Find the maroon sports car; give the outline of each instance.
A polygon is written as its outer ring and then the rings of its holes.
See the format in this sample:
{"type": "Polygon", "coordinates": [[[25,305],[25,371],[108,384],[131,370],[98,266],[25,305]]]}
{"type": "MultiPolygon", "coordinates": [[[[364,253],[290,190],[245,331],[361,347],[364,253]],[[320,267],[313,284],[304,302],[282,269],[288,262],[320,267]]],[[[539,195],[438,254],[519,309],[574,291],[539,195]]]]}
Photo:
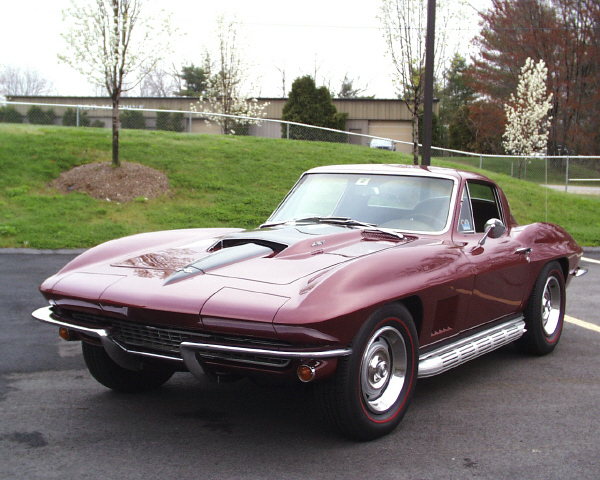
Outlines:
{"type": "Polygon", "coordinates": [[[518,225],[499,186],[479,174],[446,169],[389,165],[352,165],[315,168],[305,173],[265,224],[254,230],[220,229],[194,229],[147,233],[107,242],[80,255],[39,287],[51,306],[34,311],[33,317],[58,326],[64,340],[81,340],[85,362],[92,375],[102,384],[118,391],[140,391],[160,386],[178,370],[223,379],[245,376],[278,379],[314,384],[317,403],[329,423],[342,434],[359,439],[373,439],[394,430],[406,411],[418,377],[433,376],[513,341],[519,350],[541,355],[552,351],[560,339],[565,309],[565,288],[571,278],[582,273],[578,266],[582,250],[563,228],[550,224],[518,225]]]}

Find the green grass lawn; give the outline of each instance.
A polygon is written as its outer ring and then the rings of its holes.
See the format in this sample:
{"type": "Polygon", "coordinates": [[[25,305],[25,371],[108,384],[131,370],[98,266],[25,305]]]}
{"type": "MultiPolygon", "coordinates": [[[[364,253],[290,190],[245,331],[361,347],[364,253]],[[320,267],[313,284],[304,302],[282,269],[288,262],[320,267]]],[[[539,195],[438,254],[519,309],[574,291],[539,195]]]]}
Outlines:
{"type": "MultiPolygon", "coordinates": [[[[144,202],[118,203],[98,200],[81,193],[61,194],[46,185],[65,171],[88,162],[111,161],[111,131],[103,129],[50,127],[0,124],[0,247],[26,247],[47,249],[89,247],[113,238],[145,231],[179,228],[234,226],[252,229],[264,221],[278,204],[303,171],[319,165],[356,163],[411,163],[411,157],[397,153],[348,145],[228,136],[192,135],[167,132],[126,130],[121,132],[121,157],[123,161],[140,163],[162,171],[168,176],[171,189],[169,194],[144,202]]],[[[546,194],[548,198],[548,220],[566,227],[583,245],[600,245],[600,198],[587,198],[546,190],[536,185],[498,174],[489,174],[505,190],[518,222],[525,223],[546,220],[546,194]]],[[[446,166],[454,165],[433,159],[435,165],[446,166]]]]}

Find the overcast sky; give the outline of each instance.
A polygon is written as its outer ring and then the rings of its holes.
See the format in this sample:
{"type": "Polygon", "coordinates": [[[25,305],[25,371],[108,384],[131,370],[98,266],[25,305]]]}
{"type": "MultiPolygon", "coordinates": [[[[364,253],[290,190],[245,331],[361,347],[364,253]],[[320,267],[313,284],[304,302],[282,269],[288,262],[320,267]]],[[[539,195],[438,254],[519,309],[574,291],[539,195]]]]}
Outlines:
{"type": "MultiPolygon", "coordinates": [[[[177,65],[191,62],[201,66],[204,47],[213,50],[217,17],[222,14],[235,15],[243,24],[238,34],[246,40],[244,48],[249,61],[253,64],[252,76],[261,78],[254,95],[280,97],[282,93],[282,70],[286,71],[286,88],[288,93],[294,79],[305,74],[316,75],[317,85],[326,84],[334,93],[338,91],[345,74],[354,81],[354,85],[366,88],[364,94],[384,98],[396,98],[390,75],[391,70],[377,16],[380,8],[380,0],[355,1],[341,0],[304,0],[300,2],[281,0],[234,0],[220,1],[180,0],[149,0],[152,9],[161,8],[173,13],[173,22],[182,34],[173,39],[176,51],[166,60],[177,65]]],[[[70,0],[23,0],[4,2],[2,27],[0,31],[0,65],[36,69],[40,75],[53,83],[56,95],[94,95],[95,91],[80,74],[67,65],[58,63],[57,54],[66,52],[65,43],[60,35],[66,28],[62,20],[62,10],[70,5],[70,0]]],[[[454,27],[451,33],[460,43],[461,52],[468,55],[471,39],[478,33],[478,18],[474,8],[465,6],[468,21],[454,27]]],[[[489,4],[489,0],[472,0],[471,4],[480,9],[489,4]]]]}

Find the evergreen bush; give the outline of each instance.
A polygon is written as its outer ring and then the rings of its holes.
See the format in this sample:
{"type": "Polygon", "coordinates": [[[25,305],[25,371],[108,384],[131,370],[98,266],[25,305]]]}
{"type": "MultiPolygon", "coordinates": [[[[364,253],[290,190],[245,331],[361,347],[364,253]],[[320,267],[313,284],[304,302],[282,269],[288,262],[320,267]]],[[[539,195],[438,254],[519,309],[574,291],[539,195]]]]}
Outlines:
{"type": "Polygon", "coordinates": [[[14,107],[10,106],[2,106],[0,109],[0,123],[22,123],[23,121],[22,116],[14,107]]]}
{"type": "Polygon", "coordinates": [[[85,127],[90,126],[91,121],[88,117],[87,111],[83,110],[79,110],[79,122],[77,122],[77,111],[71,108],[68,108],[63,115],[61,123],[64,126],[81,126],[85,127]]]}
{"type": "Polygon", "coordinates": [[[53,109],[49,109],[45,112],[41,107],[33,105],[29,108],[26,113],[28,120],[30,124],[41,125],[53,125],[56,119],[56,115],[53,109]]]}
{"type": "MultiPolygon", "coordinates": [[[[323,86],[317,89],[314,79],[308,75],[297,79],[293,83],[289,98],[283,109],[282,120],[339,130],[345,130],[348,114],[337,112],[331,94],[327,88],[323,86]]],[[[301,140],[314,140],[347,143],[348,135],[344,133],[321,131],[300,126],[282,124],[282,137],[301,140]]]]}
{"type": "Polygon", "coordinates": [[[146,129],[146,124],[145,119],[141,111],[133,110],[126,110],[121,113],[119,117],[122,129],[146,129]]]}

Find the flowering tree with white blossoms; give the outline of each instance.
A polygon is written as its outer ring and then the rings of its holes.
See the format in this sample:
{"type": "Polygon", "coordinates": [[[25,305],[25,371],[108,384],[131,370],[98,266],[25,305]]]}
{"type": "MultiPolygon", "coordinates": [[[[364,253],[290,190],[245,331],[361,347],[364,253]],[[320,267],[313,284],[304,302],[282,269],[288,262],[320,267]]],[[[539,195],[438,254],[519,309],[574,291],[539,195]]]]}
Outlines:
{"type": "Polygon", "coordinates": [[[217,36],[219,44],[218,59],[216,63],[207,62],[207,68],[217,73],[208,72],[210,78],[208,88],[199,101],[199,107],[192,105],[192,111],[203,110],[218,115],[209,115],[208,119],[219,124],[223,134],[237,134],[236,129],[259,123],[266,114],[265,109],[268,104],[259,104],[256,99],[245,93],[246,77],[249,67],[243,59],[243,52],[237,39],[236,21],[220,17],[218,21],[217,36]]]}
{"type": "MultiPolygon", "coordinates": [[[[552,107],[552,94],[547,95],[546,83],[548,70],[542,59],[536,65],[532,59],[528,58],[521,70],[516,97],[511,93],[509,102],[505,107],[507,122],[503,144],[504,148],[512,154],[523,156],[538,156],[545,153],[547,144],[551,119],[547,114],[552,107]]],[[[522,160],[519,159],[519,177],[521,176],[522,160]]]]}
{"type": "Polygon", "coordinates": [[[85,0],[81,3],[71,0],[71,7],[63,11],[63,21],[69,20],[71,25],[66,33],[61,36],[67,41],[68,55],[59,55],[59,59],[68,64],[87,77],[93,84],[105,87],[112,100],[113,143],[112,162],[114,166],[119,166],[119,106],[123,92],[134,89],[162,58],[163,54],[170,49],[169,39],[172,33],[170,17],[163,10],[158,18],[142,15],[146,2],[142,0],[85,0]]]}

